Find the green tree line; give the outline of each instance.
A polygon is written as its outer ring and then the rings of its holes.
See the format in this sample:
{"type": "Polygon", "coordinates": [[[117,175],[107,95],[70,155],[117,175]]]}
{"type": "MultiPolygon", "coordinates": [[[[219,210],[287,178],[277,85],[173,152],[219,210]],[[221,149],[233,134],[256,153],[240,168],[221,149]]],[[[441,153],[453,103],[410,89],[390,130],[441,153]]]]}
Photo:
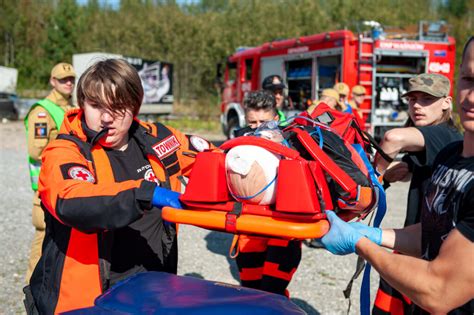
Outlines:
{"type": "Polygon", "coordinates": [[[79,5],[73,0],[0,0],[0,64],[19,69],[18,94],[33,89],[47,89],[50,68],[59,61],[71,62],[73,53],[94,52],[106,52],[170,62],[174,64],[174,94],[178,101],[207,97],[215,93],[214,84],[217,63],[221,62],[239,46],[255,46],[271,40],[301,36],[345,28],[357,31],[357,22],[365,20],[375,20],[385,25],[398,28],[416,24],[421,20],[446,20],[451,26],[450,34],[456,38],[458,55],[463,43],[474,31],[474,2],[467,0],[267,0],[204,0],[180,5],[172,0],[122,0],[118,8],[100,4],[98,0],[89,0],[86,5],[79,5]]]}

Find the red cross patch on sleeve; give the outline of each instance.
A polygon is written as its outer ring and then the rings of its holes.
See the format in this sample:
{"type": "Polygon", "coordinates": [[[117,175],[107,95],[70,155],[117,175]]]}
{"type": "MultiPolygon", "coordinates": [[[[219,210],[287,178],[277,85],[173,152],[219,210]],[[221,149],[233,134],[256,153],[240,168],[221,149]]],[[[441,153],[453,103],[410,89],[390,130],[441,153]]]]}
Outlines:
{"type": "Polygon", "coordinates": [[[158,184],[159,185],[160,183],[158,179],[155,175],[152,169],[151,168],[147,170],[144,176],[144,179],[147,181],[154,182],[158,184]]]}
{"type": "Polygon", "coordinates": [[[64,179],[70,179],[86,181],[91,183],[95,183],[95,179],[92,173],[90,172],[86,166],[76,163],[68,163],[60,166],[62,174],[64,179]]]}

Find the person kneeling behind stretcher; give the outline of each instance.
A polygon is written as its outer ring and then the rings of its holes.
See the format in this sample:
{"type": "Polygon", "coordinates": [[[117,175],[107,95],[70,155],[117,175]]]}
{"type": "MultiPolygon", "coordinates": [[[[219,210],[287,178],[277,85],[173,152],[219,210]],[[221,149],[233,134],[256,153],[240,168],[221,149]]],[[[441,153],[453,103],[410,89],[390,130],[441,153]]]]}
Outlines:
{"type": "Polygon", "coordinates": [[[145,271],[156,271],[177,272],[177,244],[175,224],[163,224],[161,208],[165,206],[181,207],[178,197],[181,186],[178,176],[189,176],[197,152],[211,147],[205,140],[187,136],[174,129],[158,123],[153,124],[142,122],[136,118],[143,98],[143,88],[136,70],[124,60],[109,59],[99,62],[87,69],[80,79],[77,88],[77,96],[80,109],[69,111],[66,115],[58,138],[46,148],[42,156],[42,170],[39,181],[39,190],[46,221],[46,235],[41,258],[32,275],[29,286],[25,288],[27,313],[52,314],[92,306],[95,298],[112,285],[134,274],[145,271]]]}
{"type": "MultiPolygon", "coordinates": [[[[241,235],[238,238],[238,254],[236,258],[236,262],[238,267],[242,286],[259,289],[265,291],[279,294],[289,296],[287,288],[298,266],[301,259],[301,241],[286,240],[263,237],[241,235]]],[[[245,115],[248,127],[244,128],[237,132],[238,136],[253,132],[265,122],[272,121],[278,121],[278,115],[276,109],[276,103],[274,95],[267,91],[254,91],[248,93],[244,101],[244,105],[245,115]]]]}

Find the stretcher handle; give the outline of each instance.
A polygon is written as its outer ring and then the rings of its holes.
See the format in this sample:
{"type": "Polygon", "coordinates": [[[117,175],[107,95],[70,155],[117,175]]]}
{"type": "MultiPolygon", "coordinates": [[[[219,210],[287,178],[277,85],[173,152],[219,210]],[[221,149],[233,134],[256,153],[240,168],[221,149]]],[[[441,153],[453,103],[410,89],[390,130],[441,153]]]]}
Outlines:
{"type": "Polygon", "coordinates": [[[227,141],[223,143],[219,148],[223,150],[228,150],[237,146],[244,145],[253,145],[261,147],[268,150],[273,153],[278,154],[290,159],[296,159],[301,160],[299,152],[293,149],[287,147],[283,145],[264,138],[253,136],[245,136],[241,137],[238,137],[227,141]]]}
{"type": "Polygon", "coordinates": [[[357,194],[357,185],[355,181],[346,173],[330,158],[327,155],[318,145],[314,145],[314,141],[310,135],[306,131],[296,128],[291,131],[296,133],[298,139],[315,161],[319,162],[322,168],[349,194],[349,198],[352,199],[356,198],[357,194]]]}

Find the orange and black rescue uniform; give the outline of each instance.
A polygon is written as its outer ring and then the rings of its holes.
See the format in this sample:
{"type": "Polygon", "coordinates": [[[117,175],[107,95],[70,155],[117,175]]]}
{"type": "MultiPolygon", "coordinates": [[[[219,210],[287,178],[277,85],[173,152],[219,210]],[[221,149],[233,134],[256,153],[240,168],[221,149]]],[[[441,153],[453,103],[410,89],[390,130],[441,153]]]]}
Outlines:
{"type": "Polygon", "coordinates": [[[181,192],[180,176],[188,176],[192,167],[196,153],[212,146],[208,142],[198,137],[185,135],[171,128],[158,123],[152,124],[134,120],[129,131],[129,142],[126,151],[109,150],[97,144],[101,134],[88,129],[81,110],[73,110],[67,113],[58,138],[47,147],[42,156],[43,161],[39,184],[42,206],[45,211],[46,233],[42,256],[25,291],[28,301],[28,295],[34,302],[34,307],[42,314],[52,314],[85,307],[92,306],[95,298],[115,282],[142,271],[162,271],[177,273],[177,251],[176,228],[174,224],[162,224],[161,210],[152,206],[151,201],[156,184],[181,192]]]}
{"type": "Polygon", "coordinates": [[[282,295],[289,297],[289,292],[287,288],[293,276],[297,269],[302,257],[301,241],[297,240],[287,240],[253,236],[240,235],[238,239],[238,254],[236,257],[236,261],[240,275],[241,286],[244,286],[282,295]]]}

